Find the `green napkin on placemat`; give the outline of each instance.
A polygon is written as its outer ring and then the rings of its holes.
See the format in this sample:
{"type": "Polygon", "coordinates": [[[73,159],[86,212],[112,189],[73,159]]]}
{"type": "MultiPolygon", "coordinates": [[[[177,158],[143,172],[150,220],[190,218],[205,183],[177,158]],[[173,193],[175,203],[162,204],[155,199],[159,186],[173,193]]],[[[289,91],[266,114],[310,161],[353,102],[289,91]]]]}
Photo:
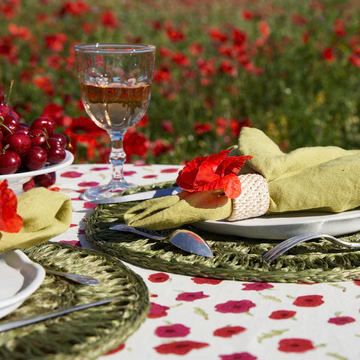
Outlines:
{"type": "Polygon", "coordinates": [[[2,232],[0,239],[0,253],[15,248],[23,248],[33,246],[45,241],[66,231],[70,226],[72,214],[72,210],[71,199],[63,194],[51,191],[44,188],[38,188],[27,191],[18,197],[18,205],[17,212],[23,219],[23,228],[17,233],[8,233],[2,232]]]}
{"type": "Polygon", "coordinates": [[[269,213],[279,213],[306,210],[332,212],[340,212],[360,207],[360,150],[345,150],[335,146],[321,147],[308,147],[295,150],[287,154],[282,152],[276,144],[260,130],[246,127],[240,132],[239,145],[240,154],[250,154],[254,157],[246,164],[265,177],[268,182],[270,197],[270,204],[269,213]]]}
{"type": "MultiPolygon", "coordinates": [[[[251,201],[262,201],[266,202],[267,213],[278,213],[300,211],[340,212],[360,207],[360,150],[345,150],[335,146],[321,147],[309,147],[297,149],[287,154],[282,152],[279,148],[271,139],[258,129],[244,127],[240,134],[237,154],[241,156],[251,155],[252,159],[247,161],[240,174],[256,173],[262,175],[262,179],[267,181],[268,193],[254,200],[244,192],[241,206],[247,207],[251,201]]],[[[227,219],[231,215],[231,220],[239,220],[247,217],[245,211],[245,216],[238,218],[232,216],[240,205],[236,205],[240,198],[219,204],[214,201],[214,195],[210,192],[200,192],[189,195],[179,195],[148,200],[143,202],[127,211],[124,217],[126,222],[131,226],[148,228],[158,230],[172,228],[187,224],[208,220],[218,220],[227,219]]],[[[259,214],[252,213],[248,217],[261,216],[266,210],[259,214]]],[[[247,187],[256,192],[256,188],[251,184],[247,187]]],[[[246,189],[246,184],[241,183],[242,190],[246,189]]]]}

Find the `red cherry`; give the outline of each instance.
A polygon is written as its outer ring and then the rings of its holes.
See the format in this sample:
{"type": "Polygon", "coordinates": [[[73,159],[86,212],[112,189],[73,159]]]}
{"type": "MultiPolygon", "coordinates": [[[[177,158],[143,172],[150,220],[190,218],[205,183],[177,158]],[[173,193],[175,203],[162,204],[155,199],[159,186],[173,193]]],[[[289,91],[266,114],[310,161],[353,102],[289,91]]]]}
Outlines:
{"type": "Polygon", "coordinates": [[[34,178],[31,178],[29,181],[23,184],[23,191],[25,192],[34,188],[35,187],[35,183],[34,178]]]}
{"type": "Polygon", "coordinates": [[[38,146],[33,146],[35,147],[31,147],[25,159],[25,166],[30,170],[37,170],[43,167],[46,163],[47,159],[47,155],[46,151],[42,148],[38,146]]]}
{"type": "Polygon", "coordinates": [[[33,121],[31,125],[31,129],[45,129],[48,135],[49,136],[51,136],[53,134],[55,127],[56,124],[55,121],[50,118],[46,117],[38,117],[33,121]]]}
{"type": "Polygon", "coordinates": [[[1,130],[0,128],[0,144],[3,139],[3,134],[1,130]]]}
{"type": "Polygon", "coordinates": [[[29,134],[33,148],[35,146],[41,146],[46,142],[47,136],[45,132],[43,130],[39,129],[34,129],[29,131],[29,134]]]}
{"type": "Polygon", "coordinates": [[[51,136],[51,138],[53,138],[57,139],[57,140],[61,145],[65,150],[68,144],[68,142],[66,136],[60,133],[56,133],[51,136]]]}
{"type": "Polygon", "coordinates": [[[64,149],[60,147],[55,147],[57,148],[52,148],[47,151],[48,161],[53,164],[55,164],[59,163],[65,159],[66,155],[66,153],[64,149]]]}
{"type": "Polygon", "coordinates": [[[54,172],[50,173],[37,176],[35,178],[36,185],[48,188],[49,187],[55,184],[56,180],[56,173],[54,172]]]}
{"type": "Polygon", "coordinates": [[[4,136],[9,135],[7,134],[15,133],[17,129],[19,122],[16,113],[12,112],[13,113],[8,113],[7,115],[3,116],[3,121],[1,122],[0,123],[2,130],[4,136]]]}
{"type": "Polygon", "coordinates": [[[10,135],[5,138],[5,142],[9,145],[9,150],[12,150],[16,152],[20,155],[22,156],[26,154],[29,150],[31,146],[31,140],[29,136],[21,132],[16,132],[18,133],[12,134],[10,135]]]}
{"type": "Polygon", "coordinates": [[[20,123],[17,128],[17,132],[22,132],[28,135],[29,135],[30,130],[30,126],[27,124],[20,123]]]}
{"type": "Polygon", "coordinates": [[[60,142],[55,138],[52,137],[48,139],[47,140],[46,142],[42,144],[42,146],[46,151],[50,151],[48,150],[58,148],[63,148],[60,142]]]}
{"type": "Polygon", "coordinates": [[[4,151],[6,152],[0,154],[0,174],[2,175],[15,173],[20,167],[21,165],[21,159],[19,155],[16,152],[12,151],[4,151]]]}

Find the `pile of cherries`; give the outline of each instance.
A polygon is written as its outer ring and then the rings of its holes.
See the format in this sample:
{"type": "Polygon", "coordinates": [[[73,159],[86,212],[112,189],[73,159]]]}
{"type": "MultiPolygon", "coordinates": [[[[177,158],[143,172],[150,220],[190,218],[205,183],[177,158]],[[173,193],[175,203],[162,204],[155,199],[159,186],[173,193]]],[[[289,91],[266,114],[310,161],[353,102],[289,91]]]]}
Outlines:
{"type": "Polygon", "coordinates": [[[53,164],[57,164],[63,161],[66,156],[67,138],[62,134],[58,133],[54,133],[55,127],[55,121],[47,117],[38,117],[29,125],[20,123],[18,114],[12,110],[12,108],[4,104],[0,104],[0,175],[12,174],[18,172],[23,172],[37,170],[42,168],[48,163],[53,164]]]}

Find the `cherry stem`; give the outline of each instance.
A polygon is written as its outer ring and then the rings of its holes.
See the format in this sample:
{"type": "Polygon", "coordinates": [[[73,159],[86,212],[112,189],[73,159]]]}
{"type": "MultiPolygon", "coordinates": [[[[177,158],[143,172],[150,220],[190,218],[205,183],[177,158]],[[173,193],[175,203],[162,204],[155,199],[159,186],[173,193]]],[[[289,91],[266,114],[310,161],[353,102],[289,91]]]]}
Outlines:
{"type": "Polygon", "coordinates": [[[8,132],[9,130],[9,132],[12,136],[13,132],[4,124],[4,119],[1,115],[0,118],[0,126],[4,127],[8,132]]]}
{"type": "Polygon", "coordinates": [[[5,154],[6,150],[8,149],[10,145],[8,143],[7,146],[6,144],[0,153],[1,155],[5,154]]]}

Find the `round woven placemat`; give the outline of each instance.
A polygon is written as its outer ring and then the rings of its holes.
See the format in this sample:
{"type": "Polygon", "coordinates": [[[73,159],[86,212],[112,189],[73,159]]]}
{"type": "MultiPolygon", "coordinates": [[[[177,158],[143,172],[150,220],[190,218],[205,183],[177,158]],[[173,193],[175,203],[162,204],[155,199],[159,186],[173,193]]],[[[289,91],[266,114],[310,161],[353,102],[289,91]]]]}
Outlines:
{"type": "Polygon", "coordinates": [[[26,254],[34,261],[54,270],[83,274],[87,274],[96,278],[100,281],[99,285],[92,287],[76,284],[61,277],[47,274],[45,280],[38,290],[13,313],[2,319],[1,322],[19,319],[55,310],[114,297],[121,297],[120,301],[80,311],[25,327],[12,330],[0,334],[0,359],[22,360],[49,359],[59,360],[94,359],[121,344],[136,330],[145,319],[149,308],[149,298],[146,286],[140,277],[116,259],[96,251],[87,250],[59,244],[46,244],[26,249],[26,254]]]}
{"type": "MultiPolygon", "coordinates": [[[[213,258],[206,258],[186,253],[177,248],[167,241],[157,241],[141,238],[137,235],[122,233],[110,230],[109,227],[124,222],[123,215],[134,203],[100,205],[87,217],[86,233],[89,241],[97,248],[127,262],[143,267],[158,271],[163,271],[192,276],[200,276],[221,279],[249,281],[286,282],[330,282],[360,279],[360,250],[340,248],[325,240],[302,243],[294,248],[270,265],[262,261],[261,256],[279,242],[265,240],[240,238],[218,235],[197,230],[194,231],[205,238],[215,254],[213,258]]],[[[347,241],[360,242],[360,232],[349,236],[340,237],[347,241]]],[[[157,188],[157,185],[137,187],[130,192],[142,191],[157,188]]],[[[162,183],[160,187],[174,186],[174,183],[162,183]]]]}

